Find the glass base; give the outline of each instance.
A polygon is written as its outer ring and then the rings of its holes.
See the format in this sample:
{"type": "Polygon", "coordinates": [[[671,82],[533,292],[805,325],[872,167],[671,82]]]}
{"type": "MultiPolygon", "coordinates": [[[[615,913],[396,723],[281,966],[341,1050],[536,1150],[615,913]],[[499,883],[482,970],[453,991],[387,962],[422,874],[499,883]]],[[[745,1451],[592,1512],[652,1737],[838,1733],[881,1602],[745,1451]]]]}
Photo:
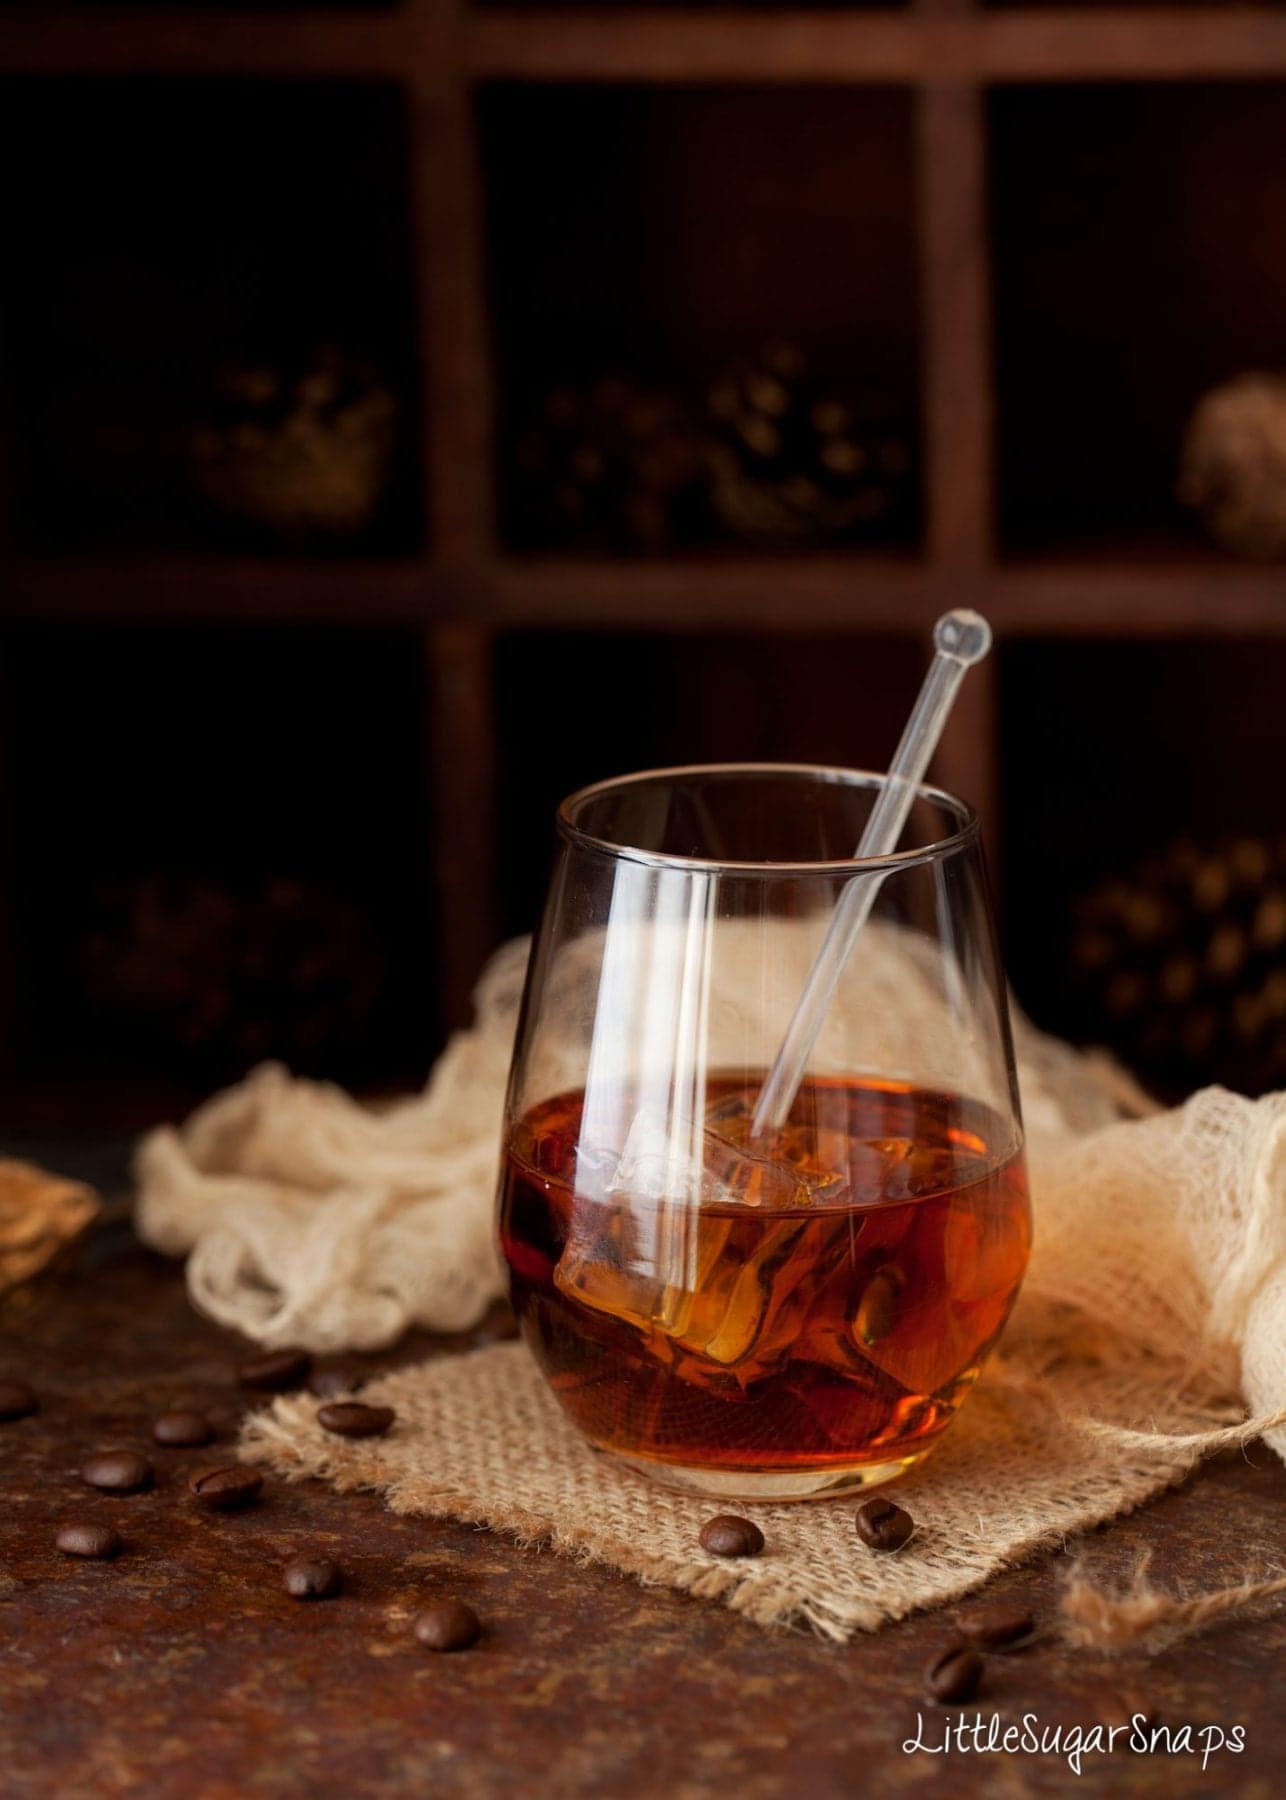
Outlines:
{"type": "Polygon", "coordinates": [[[660,1486],[713,1499],[764,1503],[829,1499],[849,1495],[891,1481],[922,1460],[932,1446],[927,1446],[895,1460],[811,1469],[742,1471],[688,1466],[631,1456],[613,1449],[602,1453],[660,1486]]]}

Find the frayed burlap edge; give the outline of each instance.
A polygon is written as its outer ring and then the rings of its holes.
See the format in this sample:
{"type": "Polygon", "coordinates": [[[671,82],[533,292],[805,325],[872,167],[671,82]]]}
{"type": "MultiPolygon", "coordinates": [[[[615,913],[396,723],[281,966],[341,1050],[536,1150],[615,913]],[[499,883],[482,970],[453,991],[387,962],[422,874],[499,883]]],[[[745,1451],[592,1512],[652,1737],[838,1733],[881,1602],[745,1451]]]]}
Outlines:
{"type": "Polygon", "coordinates": [[[240,1455],[288,1480],[318,1477],[340,1489],[380,1491],[395,1512],[475,1523],[584,1561],[609,1565],[650,1586],[663,1586],[723,1604],[761,1626],[804,1625],[835,1642],[964,1595],[998,1572],[1079,1531],[1130,1510],[1182,1479],[1206,1453],[1257,1436],[1268,1421],[1237,1419],[1239,1407],[1177,1393],[1145,1421],[1112,1419],[1112,1374],[1081,1367],[1061,1387],[1057,1377],[1007,1380],[1003,1368],[979,1388],[935,1453],[898,1483],[897,1496],[918,1521],[912,1540],[894,1556],[872,1553],[855,1536],[852,1503],[736,1505],[765,1531],[766,1551],[753,1561],[723,1562],[700,1549],[697,1533],[720,1504],[669,1492],[589,1449],[567,1422],[520,1344],[504,1344],[406,1369],[371,1384],[362,1398],[395,1407],[398,1421],[386,1438],[357,1441],[338,1438],[319,1427],[315,1399],[285,1396],[249,1419],[241,1438],[240,1455]]]}

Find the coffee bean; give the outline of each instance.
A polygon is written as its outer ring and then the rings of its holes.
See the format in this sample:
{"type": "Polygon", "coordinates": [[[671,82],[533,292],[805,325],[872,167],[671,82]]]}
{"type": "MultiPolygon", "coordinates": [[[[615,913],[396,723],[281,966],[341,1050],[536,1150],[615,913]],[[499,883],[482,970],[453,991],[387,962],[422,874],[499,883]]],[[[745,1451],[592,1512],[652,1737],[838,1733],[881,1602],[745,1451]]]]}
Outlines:
{"type": "Polygon", "coordinates": [[[218,1511],[231,1511],[243,1508],[256,1498],[263,1486],[263,1477],[257,1472],[239,1464],[195,1472],[189,1482],[189,1492],[201,1506],[218,1511]]]}
{"type": "Polygon", "coordinates": [[[976,1651],[964,1645],[952,1644],[940,1653],[925,1669],[923,1678],[927,1695],[932,1699],[947,1704],[968,1701],[977,1694],[983,1676],[983,1661],[976,1651]]]}
{"type": "Polygon", "coordinates": [[[394,1423],[396,1415],[392,1408],[355,1402],[333,1402],[318,1408],[317,1420],[327,1431],[351,1438],[362,1438],[384,1435],[394,1423]]]}
{"type": "Polygon", "coordinates": [[[1032,1614],[998,1604],[979,1606],[960,1616],[956,1622],[961,1635],[973,1645],[992,1650],[1003,1649],[1031,1636],[1036,1626],[1032,1614]]]}
{"type": "Polygon", "coordinates": [[[454,1599],[442,1599],[434,1602],[417,1616],[414,1627],[415,1635],[419,1642],[434,1651],[449,1652],[466,1648],[476,1642],[482,1628],[475,1612],[464,1602],[454,1599]]]}
{"type": "Polygon", "coordinates": [[[153,1425],[153,1435],[156,1442],[167,1447],[200,1447],[210,1443],[214,1435],[213,1429],[208,1419],[200,1412],[188,1410],[178,1410],[158,1416],[153,1425]]]}
{"type": "Polygon", "coordinates": [[[330,1561],[299,1557],[287,1563],[283,1571],[283,1582],[286,1592],[297,1599],[315,1599],[329,1597],[339,1592],[341,1579],[337,1565],[330,1561]]]}
{"type": "Polygon", "coordinates": [[[35,1413],[38,1408],[38,1400],[33,1390],[24,1383],[14,1380],[0,1381],[0,1421],[15,1421],[35,1413]]]}
{"type": "Polygon", "coordinates": [[[870,1548],[880,1551],[894,1551],[906,1544],[914,1529],[914,1521],[908,1513],[887,1498],[871,1498],[858,1507],[855,1517],[857,1533],[870,1548]]]}
{"type": "Polygon", "coordinates": [[[757,1556],[763,1549],[765,1541],[762,1531],[752,1522],[736,1515],[718,1515],[708,1520],[702,1527],[699,1536],[700,1545],[712,1554],[723,1557],[757,1556]]]}
{"type": "Polygon", "coordinates": [[[99,1560],[110,1559],[119,1553],[123,1546],[119,1534],[108,1526],[92,1523],[74,1523],[61,1527],[55,1539],[57,1548],[65,1554],[81,1558],[99,1560]]]}
{"type": "Polygon", "coordinates": [[[308,1390],[318,1398],[329,1400],[359,1392],[367,1378],[364,1372],[351,1365],[333,1364],[314,1368],[307,1382],[308,1390]]]}
{"type": "Polygon", "coordinates": [[[146,1459],[132,1452],[117,1451],[101,1453],[92,1457],[82,1466],[81,1477],[87,1484],[104,1491],[122,1494],[134,1493],[150,1488],[153,1478],[153,1469],[146,1459]]]}
{"type": "Polygon", "coordinates": [[[238,1370],[238,1377],[242,1386],[259,1391],[282,1392],[301,1386],[311,1370],[311,1358],[308,1353],[293,1349],[284,1349],[268,1353],[243,1363],[238,1370]]]}

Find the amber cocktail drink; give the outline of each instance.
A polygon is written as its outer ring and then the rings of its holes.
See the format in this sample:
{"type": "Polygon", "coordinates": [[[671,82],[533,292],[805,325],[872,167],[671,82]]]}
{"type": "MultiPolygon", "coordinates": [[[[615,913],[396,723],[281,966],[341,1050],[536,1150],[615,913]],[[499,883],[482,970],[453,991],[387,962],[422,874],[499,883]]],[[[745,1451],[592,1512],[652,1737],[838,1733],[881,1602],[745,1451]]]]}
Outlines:
{"type": "Polygon", "coordinates": [[[559,1401],[591,1442],[633,1458],[749,1473],[910,1461],[930,1446],[948,1424],[1003,1326],[1026,1264],[1029,1232],[1025,1168],[1000,1120],[960,1097],[877,1080],[813,1079],[799,1092],[787,1128],[766,1144],[745,1141],[758,1087],[733,1076],[708,1084],[700,1202],[668,1200],[648,1177],[644,1146],[641,1192],[605,1192],[594,1163],[577,1179],[583,1094],[558,1095],[531,1110],[511,1133],[501,1205],[501,1241],[518,1315],[559,1401]]]}

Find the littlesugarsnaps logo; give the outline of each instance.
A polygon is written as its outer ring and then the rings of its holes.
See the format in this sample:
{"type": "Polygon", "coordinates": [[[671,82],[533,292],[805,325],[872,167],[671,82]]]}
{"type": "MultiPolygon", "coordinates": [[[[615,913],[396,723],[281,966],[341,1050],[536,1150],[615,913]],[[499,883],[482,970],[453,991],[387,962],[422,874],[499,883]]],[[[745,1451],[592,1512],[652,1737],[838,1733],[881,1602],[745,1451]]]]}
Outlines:
{"type": "Polygon", "coordinates": [[[1153,1724],[1144,1712],[1135,1713],[1128,1723],[1043,1724],[1036,1713],[1025,1713],[1020,1720],[1006,1723],[998,1713],[962,1713],[929,1717],[917,1712],[915,1735],[903,1741],[903,1753],[936,1755],[982,1753],[1061,1756],[1078,1777],[1092,1758],[1128,1753],[1162,1755],[1200,1756],[1203,1772],[1219,1754],[1240,1755],[1245,1747],[1244,1727],[1212,1724],[1183,1724],[1172,1727],[1153,1724]]]}

